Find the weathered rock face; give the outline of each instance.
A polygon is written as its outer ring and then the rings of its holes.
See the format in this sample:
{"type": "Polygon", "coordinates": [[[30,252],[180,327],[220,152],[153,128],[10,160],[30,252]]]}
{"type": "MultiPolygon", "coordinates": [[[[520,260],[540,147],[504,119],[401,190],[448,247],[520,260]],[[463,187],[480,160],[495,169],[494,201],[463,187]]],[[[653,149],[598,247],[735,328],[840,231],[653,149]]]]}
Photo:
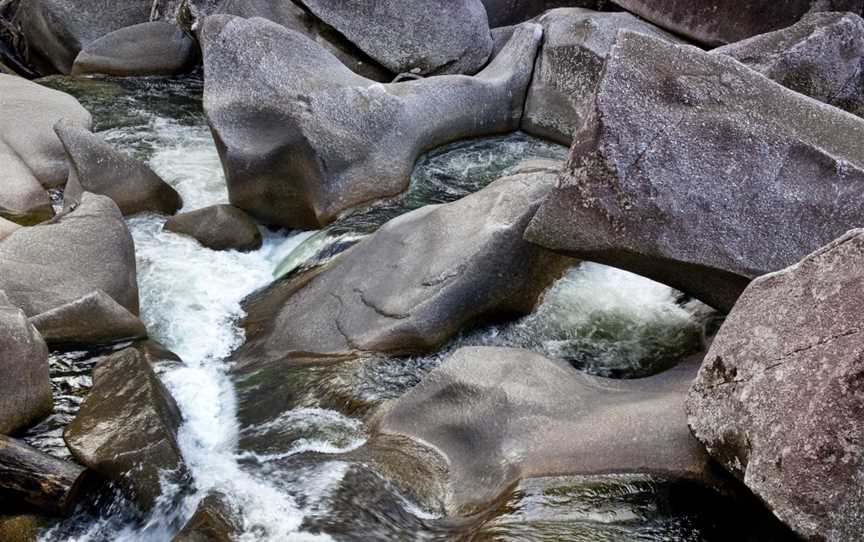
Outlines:
{"type": "Polygon", "coordinates": [[[569,164],[556,190],[546,199],[526,232],[526,239],[578,257],[630,270],[682,290],[720,309],[729,310],[748,282],[759,275],[784,268],[862,221],[864,205],[856,196],[864,187],[864,121],[786,89],[724,55],[711,55],[693,47],[675,45],[641,34],[624,32],[611,52],[598,91],[594,118],[575,135],[569,164]]]}
{"type": "Polygon", "coordinates": [[[604,13],[578,8],[563,8],[547,12],[536,20],[544,29],[544,42],[537,60],[522,119],[521,127],[526,132],[567,145],[571,145],[573,133],[583,124],[584,116],[592,114],[596,89],[607,56],[615,42],[619,31],[623,29],[639,32],[674,42],[680,42],[677,38],[627,13],[604,13]]]}
{"type": "Polygon", "coordinates": [[[194,68],[197,55],[193,40],[175,25],[162,21],[142,23],[118,29],[103,36],[86,45],[78,54],[71,69],[72,75],[91,74],[95,73],[121,76],[164,75],[184,73],[194,68]]]}
{"type": "Polygon", "coordinates": [[[230,205],[215,205],[186,213],[182,213],[172,217],[166,222],[164,229],[177,233],[193,237],[203,245],[214,250],[232,250],[247,251],[259,249],[262,244],[262,236],[254,222],[242,211],[230,205]]]}
{"type": "Polygon", "coordinates": [[[31,322],[46,342],[53,347],[92,346],[106,345],[129,340],[143,339],[147,337],[147,331],[142,321],[101,290],[97,290],[76,300],[59,306],[30,318],[31,322]]]}
{"type": "Polygon", "coordinates": [[[243,530],[239,519],[227,503],[223,494],[216,492],[211,492],[200,502],[194,514],[179,533],[175,537],[171,542],[233,542],[243,530]]]}
{"type": "Polygon", "coordinates": [[[56,124],[54,130],[65,148],[69,163],[69,177],[64,194],[64,209],[70,209],[79,204],[84,191],[108,196],[116,203],[124,216],[149,211],[172,215],[182,206],[182,200],[177,192],[143,163],[116,150],[98,136],[86,130],[61,121],[56,124]]]}
{"type": "Polygon", "coordinates": [[[40,225],[17,230],[0,243],[0,290],[4,290],[12,304],[22,309],[30,317],[75,300],[96,290],[102,290],[130,312],[137,315],[139,305],[133,240],[116,205],[106,197],[85,193],[79,206],[73,211],[40,225]]]}
{"type": "Polygon", "coordinates": [[[140,506],[147,511],[161,494],[160,476],[172,476],[179,480],[185,479],[187,472],[175,437],[181,421],[181,414],[175,402],[141,354],[133,348],[128,348],[106,358],[93,370],[93,387],[75,419],[66,428],[63,438],[76,460],[127,490],[140,506]]]}
{"type": "Polygon", "coordinates": [[[864,21],[856,14],[827,12],[808,15],[793,26],[716,49],[711,52],[730,56],[768,77],[793,90],[860,116],[864,115],[864,21]]]}
{"type": "Polygon", "coordinates": [[[774,0],[759,0],[743,3],[737,0],[716,0],[695,2],[691,0],[667,0],[661,3],[654,0],[610,0],[625,9],[665,29],[707,45],[723,45],[792,25],[811,10],[828,11],[848,11],[860,13],[864,7],[861,0],[789,0],[781,2],[774,0]]]}
{"type": "Polygon", "coordinates": [[[492,42],[485,10],[481,0],[380,0],[373,2],[362,0],[345,0],[338,2],[323,0],[298,0],[318,18],[335,29],[384,67],[395,73],[415,72],[426,75],[437,74],[472,74],[484,67],[491,53],[492,42]]]}
{"type": "Polygon", "coordinates": [[[524,350],[502,348],[472,347],[459,349],[404,396],[383,406],[373,421],[372,449],[380,435],[402,435],[429,446],[442,455],[449,466],[444,504],[449,513],[464,513],[490,503],[521,477],[618,472],[648,472],[704,481],[711,479],[707,455],[688,430],[684,410],[684,398],[698,367],[691,362],[646,380],[616,380],[591,377],[565,364],[524,350]]]}
{"type": "Polygon", "coordinates": [[[121,28],[145,22],[150,19],[153,2],[149,0],[29,0],[22,3],[19,13],[23,31],[26,36],[33,63],[44,73],[69,73],[76,56],[82,48],[99,38],[121,28]]]}
{"type": "Polygon", "coordinates": [[[855,230],[785,270],[756,279],[742,295],[714,341],[687,401],[688,420],[697,438],[706,444],[709,453],[767,504],[779,518],[808,540],[850,541],[860,539],[864,507],[864,420],[861,415],[864,410],[864,351],[860,339],[862,320],[860,308],[864,298],[864,230],[855,230]]]}
{"type": "Polygon", "coordinates": [[[294,31],[261,19],[246,20],[225,16],[213,16],[206,18],[201,37],[206,72],[204,104],[225,171],[231,202],[263,222],[292,227],[319,227],[353,206],[397,194],[406,188],[414,162],[422,151],[456,139],[511,131],[517,128],[534,58],[541,36],[541,28],[531,24],[519,27],[504,50],[477,77],[447,76],[383,85],[355,75],[328,52],[294,31]]]}
{"type": "Polygon", "coordinates": [[[277,286],[265,295],[259,306],[248,306],[249,321],[263,323],[263,329],[250,333],[249,342],[233,356],[255,366],[302,357],[349,357],[366,351],[398,353],[416,352],[435,348],[457,333],[464,325],[481,317],[528,313],[547,286],[574,262],[522,241],[522,232],[542,199],[555,183],[555,170],[539,170],[497,180],[483,190],[450,204],[427,206],[390,221],[375,234],[360,243],[299,290],[284,292],[277,286]]]}
{"type": "Polygon", "coordinates": [[[7,305],[4,300],[0,299],[0,379],[0,434],[8,434],[32,424],[50,413],[53,407],[52,393],[49,379],[48,348],[39,334],[29,322],[21,310],[7,305]]]}
{"type": "Polygon", "coordinates": [[[0,539],[10,542],[38,542],[40,533],[42,529],[51,524],[47,518],[31,514],[14,514],[12,515],[0,515],[0,539]]]}
{"type": "Polygon", "coordinates": [[[606,2],[602,0],[481,0],[487,12],[487,17],[491,28],[516,24],[530,19],[548,10],[564,7],[574,7],[596,9],[606,2]]]}

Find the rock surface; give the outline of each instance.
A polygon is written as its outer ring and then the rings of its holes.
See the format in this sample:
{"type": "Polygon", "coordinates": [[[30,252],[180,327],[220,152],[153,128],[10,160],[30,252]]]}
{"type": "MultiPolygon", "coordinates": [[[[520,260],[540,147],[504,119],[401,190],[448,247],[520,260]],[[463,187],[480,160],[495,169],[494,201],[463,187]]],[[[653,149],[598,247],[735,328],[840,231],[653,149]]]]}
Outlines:
{"type": "Polygon", "coordinates": [[[162,21],[142,23],[118,29],[103,36],[86,45],[76,56],[71,71],[72,75],[94,74],[106,74],[119,76],[170,75],[185,73],[194,67],[197,56],[194,41],[175,25],[162,21]]]}
{"type": "Polygon", "coordinates": [[[517,128],[542,29],[530,24],[519,27],[504,50],[477,77],[446,76],[382,85],[354,74],[328,52],[300,34],[260,18],[248,20],[226,16],[209,16],[205,21],[201,37],[206,72],[204,104],[225,171],[231,202],[264,223],[301,228],[319,228],[353,206],[397,194],[407,187],[414,162],[422,151],[456,139],[513,131],[517,128]]]}
{"type": "Polygon", "coordinates": [[[713,50],[717,54],[725,54],[785,86],[793,90],[860,116],[864,116],[864,20],[856,14],[827,12],[808,15],[791,27],[758,36],[713,50]]]}
{"type": "Polygon", "coordinates": [[[23,227],[18,224],[9,220],[0,217],[0,241],[1,241],[10,235],[15,231],[23,227]]]}
{"type": "Polygon", "coordinates": [[[64,194],[64,208],[68,209],[78,205],[84,191],[108,196],[116,203],[124,216],[144,212],[155,212],[172,215],[182,206],[182,200],[177,192],[143,163],[119,151],[90,131],[59,121],[54,128],[66,151],[69,163],[69,177],[64,194]]]}
{"type": "Polygon", "coordinates": [[[193,237],[203,245],[214,250],[230,250],[247,251],[256,250],[262,246],[262,235],[255,224],[246,213],[230,205],[221,204],[211,206],[171,217],[165,224],[164,229],[173,232],[193,237]]]}
{"type": "Polygon", "coordinates": [[[126,341],[147,338],[147,331],[142,321],[101,290],[96,290],[78,299],[31,317],[30,322],[39,332],[48,345],[55,347],[63,347],[84,346],[88,347],[106,345],[126,341]]]}
{"type": "Polygon", "coordinates": [[[581,258],[620,267],[673,286],[717,308],[728,311],[749,281],[757,276],[788,266],[862,221],[864,205],[857,196],[864,187],[864,121],[786,89],[724,55],[711,55],[694,47],[674,45],[642,34],[624,32],[611,52],[598,91],[595,115],[575,136],[570,161],[557,189],[546,199],[526,232],[527,240],[581,258]]]}
{"type": "Polygon", "coordinates": [[[53,407],[52,391],[49,378],[48,347],[20,309],[7,305],[4,299],[0,299],[0,379],[0,434],[9,434],[28,426],[48,415],[53,407]]]}
{"type": "Polygon", "coordinates": [[[51,522],[46,518],[38,515],[22,513],[23,514],[0,515],[0,540],[11,542],[38,542],[41,530],[49,526],[51,522]]]}
{"type": "Polygon", "coordinates": [[[481,0],[486,10],[490,28],[494,28],[511,25],[526,21],[550,9],[569,7],[587,8],[597,10],[605,0],[481,0]]]}
{"type": "Polygon", "coordinates": [[[696,437],[706,444],[710,454],[765,502],[779,518],[806,540],[851,541],[860,538],[864,499],[864,379],[864,348],[860,340],[862,321],[860,308],[864,302],[864,230],[855,230],[787,269],[757,279],[748,287],[719,331],[687,400],[688,419],[696,437]]]}
{"type": "Polygon", "coordinates": [[[242,531],[242,525],[227,503],[223,494],[216,492],[211,492],[200,502],[194,514],[179,533],[175,537],[171,542],[234,542],[242,531]]]}
{"type": "Polygon", "coordinates": [[[131,497],[145,510],[149,510],[161,493],[160,476],[182,480],[188,475],[176,438],[177,431],[182,421],[181,414],[174,400],[159,380],[152,368],[138,351],[131,347],[105,358],[93,371],[93,386],[76,417],[64,430],[64,440],[76,460],[128,491],[131,497]]]}
{"type": "Polygon", "coordinates": [[[102,290],[134,315],[138,313],[139,305],[133,240],[116,205],[107,197],[85,193],[80,204],[75,210],[40,225],[19,229],[0,242],[0,290],[4,290],[12,304],[24,310],[26,315],[34,316],[75,300],[96,290],[102,290]]]}

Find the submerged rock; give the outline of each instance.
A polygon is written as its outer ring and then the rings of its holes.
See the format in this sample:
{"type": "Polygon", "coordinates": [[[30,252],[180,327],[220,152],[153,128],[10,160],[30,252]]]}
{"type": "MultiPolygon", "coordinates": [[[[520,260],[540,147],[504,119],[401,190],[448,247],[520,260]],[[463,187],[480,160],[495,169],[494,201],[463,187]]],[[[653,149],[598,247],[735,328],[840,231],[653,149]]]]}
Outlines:
{"type": "Polygon", "coordinates": [[[728,311],[751,279],[787,266],[862,221],[864,204],[857,196],[864,187],[864,121],[782,87],[724,55],[712,55],[693,47],[676,45],[638,33],[623,32],[611,53],[600,83],[593,118],[575,135],[570,161],[557,189],[546,199],[525,234],[528,240],[558,251],[632,271],[677,288],[717,308],[728,311]]]}
{"type": "Polygon", "coordinates": [[[768,505],[776,515],[806,540],[848,541],[860,539],[864,507],[864,418],[864,350],[860,338],[864,287],[864,230],[855,230],[790,267],[753,281],[738,301],[712,345],[687,400],[688,419],[696,437],[706,445],[710,454],[768,505]]]}
{"type": "Polygon", "coordinates": [[[89,468],[128,491],[131,497],[145,510],[149,510],[162,492],[161,477],[181,483],[188,475],[175,435],[183,418],[174,400],[159,380],[150,365],[136,349],[128,348],[106,358],[93,371],[93,386],[76,417],[64,430],[64,439],[74,457],[89,468]]]}
{"type": "Polygon", "coordinates": [[[20,309],[8,305],[0,294],[0,376],[0,434],[8,434],[33,424],[50,413],[53,407],[52,391],[49,378],[48,349],[42,338],[20,309]]]}
{"type": "Polygon", "coordinates": [[[88,347],[106,345],[126,341],[147,338],[147,331],[142,321],[101,290],[95,290],[85,296],[32,317],[30,321],[39,332],[47,343],[53,347],[65,347],[81,346],[88,347]]]}
{"type": "Polygon", "coordinates": [[[781,84],[793,90],[860,116],[864,115],[864,20],[852,13],[829,13],[810,14],[791,27],[758,36],[713,50],[712,53],[728,55],[781,84]]]}
{"type": "Polygon", "coordinates": [[[221,204],[211,206],[171,217],[165,224],[164,229],[173,232],[193,237],[203,245],[214,250],[232,250],[247,251],[256,250],[262,246],[262,235],[255,224],[246,213],[230,205],[221,204]]]}
{"type": "Polygon", "coordinates": [[[225,171],[231,202],[263,222],[290,227],[317,228],[334,220],[340,213],[360,204],[397,194],[406,189],[414,162],[423,150],[460,138],[507,132],[517,128],[541,33],[538,25],[519,26],[505,49],[477,77],[446,76],[382,85],[354,74],[327,51],[297,32],[262,19],[247,20],[226,16],[212,16],[205,19],[201,38],[206,72],[204,104],[225,171]]]}

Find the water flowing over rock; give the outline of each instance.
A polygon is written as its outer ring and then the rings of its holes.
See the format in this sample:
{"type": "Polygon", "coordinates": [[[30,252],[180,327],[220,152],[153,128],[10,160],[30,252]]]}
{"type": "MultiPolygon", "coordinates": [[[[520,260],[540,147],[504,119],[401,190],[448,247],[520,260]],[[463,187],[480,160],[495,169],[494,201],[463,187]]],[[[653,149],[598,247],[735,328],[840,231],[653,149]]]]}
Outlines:
{"type": "Polygon", "coordinates": [[[860,340],[862,321],[860,308],[864,302],[864,230],[855,230],[790,267],[753,281],[736,304],[712,345],[687,400],[688,420],[697,438],[706,444],[710,454],[768,505],[776,515],[806,540],[842,542],[860,539],[864,500],[864,419],[864,349],[860,340]]]}
{"type": "Polygon", "coordinates": [[[69,163],[69,177],[64,194],[64,209],[70,209],[79,204],[84,191],[108,196],[116,203],[125,216],[148,211],[172,215],[182,206],[182,200],[177,192],[143,163],[116,150],[109,144],[93,133],[61,121],[56,124],[54,128],[66,151],[69,163]]]}
{"type": "Polygon", "coordinates": [[[536,62],[533,79],[529,89],[521,126],[526,132],[567,145],[571,145],[573,133],[582,125],[584,117],[591,114],[594,104],[595,92],[608,54],[615,42],[619,31],[623,29],[639,32],[674,42],[680,42],[677,38],[627,13],[603,13],[577,8],[562,8],[547,12],[536,20],[544,29],[544,41],[536,62]]]}
{"type": "Polygon", "coordinates": [[[211,492],[200,502],[193,515],[182,529],[171,542],[233,542],[242,531],[240,519],[236,516],[227,503],[225,495],[217,492],[211,492]]]}
{"type": "Polygon", "coordinates": [[[290,227],[316,228],[333,220],[341,213],[359,204],[398,194],[406,188],[414,162],[422,151],[461,138],[508,132],[517,129],[542,30],[531,23],[518,28],[504,50],[475,77],[447,76],[383,85],[355,75],[327,51],[297,32],[262,19],[247,20],[226,16],[211,16],[205,20],[201,38],[206,74],[204,104],[225,171],[231,203],[264,222],[290,227]]]}
{"type": "Polygon", "coordinates": [[[166,230],[193,237],[203,245],[214,250],[234,250],[245,251],[256,250],[262,246],[262,235],[255,224],[246,213],[230,205],[224,205],[211,206],[171,217],[164,226],[166,230]]]}
{"type": "Polygon", "coordinates": [[[52,391],[49,378],[48,347],[20,309],[8,305],[0,291],[0,376],[0,434],[7,434],[28,426],[49,414],[53,407],[52,391]]]}
{"type": "Polygon", "coordinates": [[[102,290],[134,315],[138,313],[139,305],[133,240],[116,204],[107,197],[85,193],[76,209],[40,225],[19,229],[0,242],[0,290],[4,290],[12,304],[20,308],[30,317],[75,300],[96,290],[102,290]]]}
{"type": "Polygon", "coordinates": [[[624,381],[587,376],[566,364],[524,350],[470,346],[457,351],[404,396],[385,405],[373,418],[372,449],[380,435],[402,435],[440,452],[449,467],[444,504],[449,513],[466,513],[492,502],[519,478],[571,474],[592,474],[608,472],[648,472],[709,482],[711,478],[707,455],[687,429],[683,400],[698,366],[690,362],[651,378],[624,381]]]}
{"type": "Polygon", "coordinates": [[[182,421],[180,412],[174,400],[159,380],[152,368],[137,350],[129,348],[108,357],[93,369],[93,387],[75,419],[65,429],[63,438],[76,460],[128,491],[131,497],[145,510],[150,509],[162,492],[161,477],[176,482],[184,480],[188,474],[176,438],[177,431],[182,421]]]}
{"type": "Polygon", "coordinates": [[[860,116],[864,115],[864,21],[856,14],[828,12],[808,15],[793,26],[716,49],[711,52],[730,56],[768,77],[793,90],[860,116]]]}
{"type": "Polygon", "coordinates": [[[624,32],[611,52],[599,87],[594,116],[575,136],[570,161],[557,189],[546,199],[526,232],[526,239],[558,251],[632,271],[677,288],[717,308],[728,310],[753,277],[783,268],[862,222],[864,205],[857,196],[864,186],[864,121],[782,87],[725,55],[711,55],[694,47],[674,45],[639,33],[624,32]]]}
{"type": "Polygon", "coordinates": [[[71,69],[72,75],[95,74],[107,74],[121,76],[168,75],[184,73],[192,69],[196,63],[197,54],[193,40],[175,25],[162,21],[154,21],[121,28],[105,35],[86,45],[78,54],[71,69]]]}
{"type": "Polygon", "coordinates": [[[53,347],[67,347],[80,346],[89,347],[147,338],[146,328],[139,318],[130,312],[101,290],[97,290],[78,299],[32,317],[30,321],[39,332],[47,343],[53,347]]]}

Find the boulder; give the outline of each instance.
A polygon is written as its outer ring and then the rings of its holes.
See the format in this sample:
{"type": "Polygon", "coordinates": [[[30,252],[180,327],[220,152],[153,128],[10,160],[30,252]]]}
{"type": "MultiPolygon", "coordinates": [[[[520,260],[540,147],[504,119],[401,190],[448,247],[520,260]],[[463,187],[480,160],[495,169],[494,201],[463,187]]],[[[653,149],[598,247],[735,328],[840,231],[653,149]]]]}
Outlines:
{"type": "Polygon", "coordinates": [[[64,430],[64,440],[75,459],[92,470],[123,488],[145,510],[150,510],[161,493],[160,476],[183,482],[188,475],[176,437],[182,419],[181,414],[174,400],[159,380],[150,365],[136,349],[128,348],[107,357],[93,369],[93,386],[75,418],[64,430]]]}
{"type": "Polygon", "coordinates": [[[10,235],[15,231],[21,228],[22,226],[14,222],[5,219],[0,216],[0,241],[1,241],[10,235]]]}
{"type": "Polygon", "coordinates": [[[177,192],[143,163],[117,150],[98,136],[86,130],[61,121],[56,124],[54,130],[65,148],[69,163],[69,177],[64,194],[64,208],[70,208],[78,204],[84,191],[107,196],[113,199],[125,216],[143,212],[155,212],[172,215],[182,206],[182,200],[177,192]]]}
{"type": "Polygon", "coordinates": [[[147,337],[147,331],[142,321],[101,290],[96,290],[80,298],[37,315],[30,318],[30,322],[39,332],[48,345],[61,348],[102,346],[130,340],[143,339],[147,337]]]}
{"type": "Polygon", "coordinates": [[[521,478],[576,474],[627,473],[650,473],[713,484],[708,455],[687,428],[683,399],[699,365],[691,361],[647,379],[617,380],[588,376],[563,362],[518,349],[486,347],[460,348],[403,396],[384,405],[371,421],[371,448],[383,436],[394,435],[407,437],[438,452],[449,466],[444,487],[443,505],[449,514],[467,514],[486,507],[521,478]]]}
{"type": "Polygon", "coordinates": [[[578,7],[596,10],[605,4],[605,0],[482,0],[487,16],[490,28],[494,28],[512,25],[528,20],[548,10],[564,7],[578,7]]]}
{"type": "Polygon", "coordinates": [[[232,250],[247,251],[256,250],[262,246],[262,237],[258,228],[246,213],[230,205],[221,204],[211,206],[171,217],[165,224],[164,229],[176,233],[193,237],[203,245],[214,250],[232,250]]]}
{"type": "Polygon", "coordinates": [[[519,27],[504,50],[478,76],[446,76],[382,85],[354,74],[328,52],[297,32],[261,19],[246,20],[227,16],[211,16],[205,20],[201,38],[206,73],[204,104],[225,171],[231,203],[266,223],[298,228],[319,228],[353,206],[400,193],[407,187],[414,162],[422,151],[457,139],[512,131],[518,126],[535,54],[543,31],[530,23],[519,27]]]}
{"type": "Polygon", "coordinates": [[[667,0],[660,2],[653,0],[610,0],[615,4],[665,29],[709,46],[719,46],[790,26],[811,11],[849,11],[859,13],[863,10],[862,0],[788,0],[780,2],[773,0],[759,0],[744,2],[733,0],[694,1],[690,0],[667,0]]]}
{"type": "Polygon", "coordinates": [[[305,357],[352,357],[364,352],[409,353],[435,349],[472,322],[481,318],[530,313],[540,294],[574,262],[555,255],[522,240],[522,232],[544,196],[555,184],[555,170],[539,168],[497,180],[483,190],[452,203],[426,206],[392,220],[371,236],[353,247],[322,272],[297,289],[292,283],[278,283],[257,302],[247,305],[248,321],[262,325],[248,334],[249,341],[235,353],[234,359],[255,368],[275,362],[305,357]]]}
{"type": "Polygon", "coordinates": [[[790,89],[860,116],[864,115],[864,20],[856,14],[827,12],[808,15],[791,27],[758,36],[713,50],[712,53],[728,55],[790,89]]]}
{"type": "Polygon", "coordinates": [[[864,187],[864,122],[860,119],[782,87],[727,56],[708,54],[694,47],[676,45],[646,35],[624,31],[610,54],[598,88],[595,112],[575,136],[570,159],[557,189],[546,199],[525,234],[528,240],[563,253],[629,270],[678,289],[727,312],[752,278],[787,266],[863,221],[864,203],[857,196],[864,187]]]}
{"type": "Polygon", "coordinates": [[[12,304],[22,309],[27,316],[34,316],[78,299],[96,290],[102,290],[134,315],[138,313],[139,305],[134,246],[132,238],[116,204],[107,197],[85,193],[77,209],[36,226],[19,229],[0,242],[0,290],[4,290],[12,304]]]}
{"type": "Polygon", "coordinates": [[[119,76],[170,75],[188,72],[195,66],[197,55],[194,41],[175,25],[164,21],[155,21],[142,23],[118,29],[95,40],[83,47],[76,57],[71,69],[72,75],[94,74],[94,73],[119,76]]]}
{"type": "Polygon", "coordinates": [[[484,67],[491,53],[492,43],[486,12],[481,0],[379,0],[372,2],[365,0],[343,0],[339,2],[324,0],[299,0],[300,3],[326,24],[332,27],[376,61],[394,73],[415,73],[424,75],[443,74],[474,74],[484,67]]]}
{"type": "Polygon", "coordinates": [[[578,8],[562,8],[546,12],[536,20],[544,29],[544,42],[537,59],[532,81],[529,89],[521,125],[523,131],[567,145],[572,143],[573,132],[582,125],[584,117],[592,113],[595,93],[607,57],[616,40],[618,32],[623,29],[639,32],[674,42],[680,42],[677,38],[627,13],[604,13],[578,8]]]}
{"type": "Polygon", "coordinates": [[[49,414],[53,408],[53,400],[49,375],[48,348],[39,334],[29,322],[23,312],[18,308],[9,306],[4,300],[0,299],[0,379],[0,434],[8,434],[31,425],[49,414]]]}
{"type": "Polygon", "coordinates": [[[153,4],[150,0],[29,0],[22,3],[18,13],[22,29],[28,43],[31,61],[43,74],[58,73],[70,74],[75,59],[81,49],[101,37],[121,28],[149,21],[153,4]]]}
{"type": "Polygon", "coordinates": [[[715,338],[687,400],[688,419],[695,436],[705,444],[710,454],[736,477],[744,482],[778,517],[805,540],[842,542],[860,539],[864,502],[864,349],[859,336],[863,325],[860,307],[864,301],[864,229],[851,232],[786,269],[754,280],[742,295],[715,338]]]}
{"type": "Polygon", "coordinates": [[[242,532],[242,523],[226,501],[226,495],[212,490],[198,505],[194,514],[178,534],[173,538],[172,542],[234,542],[242,532]]]}

